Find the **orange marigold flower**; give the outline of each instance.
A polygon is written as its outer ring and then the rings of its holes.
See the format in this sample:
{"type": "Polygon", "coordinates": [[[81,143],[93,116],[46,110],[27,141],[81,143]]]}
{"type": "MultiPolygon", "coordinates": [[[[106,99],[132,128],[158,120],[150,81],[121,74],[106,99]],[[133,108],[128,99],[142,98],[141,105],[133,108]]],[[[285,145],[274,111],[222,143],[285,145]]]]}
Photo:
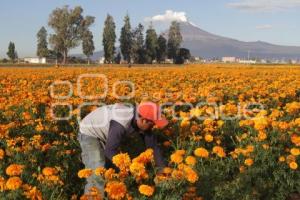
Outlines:
{"type": "Polygon", "coordinates": [[[176,150],[175,153],[180,155],[183,156],[184,155],[186,151],[184,150],[176,150]]]}
{"type": "Polygon", "coordinates": [[[9,165],[6,169],[6,174],[10,176],[18,176],[22,173],[24,166],[25,165],[14,164],[9,165]]]}
{"type": "Polygon", "coordinates": [[[200,157],[207,158],[209,156],[209,152],[204,148],[200,147],[201,148],[197,148],[194,152],[195,156],[200,157]]]}
{"type": "Polygon", "coordinates": [[[196,164],[196,158],[193,156],[187,156],[185,160],[186,164],[193,166],[196,164]]]}
{"type": "Polygon", "coordinates": [[[298,148],[292,148],[290,151],[291,154],[295,156],[296,156],[300,155],[300,149],[298,148]]]}
{"type": "Polygon", "coordinates": [[[280,161],[278,162],[284,162],[285,161],[285,157],[284,156],[280,156],[278,160],[280,161]]]}
{"type": "Polygon", "coordinates": [[[121,153],[119,154],[118,154],[114,156],[113,155],[112,162],[122,171],[128,171],[129,169],[130,163],[131,165],[131,160],[128,154],[129,153],[121,153]]]}
{"type": "Polygon", "coordinates": [[[21,187],[22,183],[23,183],[21,179],[19,177],[13,176],[15,177],[11,177],[7,180],[6,184],[6,188],[9,190],[15,190],[21,187]]]}
{"type": "Polygon", "coordinates": [[[4,191],[6,187],[5,184],[6,182],[4,178],[0,176],[0,192],[3,192],[4,191]]]}
{"type": "Polygon", "coordinates": [[[244,163],[245,165],[249,166],[253,165],[253,161],[254,163],[253,159],[249,158],[245,160],[244,163]]]}
{"type": "Polygon", "coordinates": [[[29,186],[28,191],[24,191],[24,195],[25,195],[27,199],[38,200],[42,200],[42,193],[35,187],[30,187],[29,186]]]}
{"type": "Polygon", "coordinates": [[[145,173],[146,173],[144,164],[136,162],[133,162],[130,166],[130,172],[135,176],[140,176],[145,173]]]}
{"type": "Polygon", "coordinates": [[[48,176],[55,175],[59,172],[54,168],[50,167],[45,167],[42,171],[43,175],[48,176]]]}
{"type": "Polygon", "coordinates": [[[145,164],[153,161],[154,160],[153,149],[147,149],[146,151],[142,153],[137,157],[132,160],[132,162],[139,162],[145,164]]]}
{"type": "Polygon", "coordinates": [[[153,195],[154,191],[154,187],[153,186],[145,185],[140,185],[139,188],[139,192],[144,195],[149,197],[153,195]]]}
{"type": "Polygon", "coordinates": [[[126,196],[127,190],[126,185],[122,182],[115,181],[111,181],[106,184],[105,190],[107,193],[110,199],[116,200],[120,200],[124,198],[126,196]]]}
{"type": "Polygon", "coordinates": [[[293,161],[294,162],[291,162],[289,163],[289,167],[294,170],[296,170],[298,168],[298,164],[297,163],[293,161]]]}
{"type": "Polygon", "coordinates": [[[263,131],[259,131],[258,138],[259,141],[262,141],[266,139],[267,138],[267,134],[263,131]]]}
{"type": "Polygon", "coordinates": [[[105,179],[107,180],[111,180],[116,174],[115,175],[115,170],[111,168],[107,170],[106,170],[104,174],[105,179]]]}
{"type": "Polygon", "coordinates": [[[95,169],[95,175],[99,176],[103,176],[106,170],[104,167],[99,167],[95,169]]]}
{"type": "Polygon", "coordinates": [[[5,151],[2,149],[0,149],[0,160],[2,160],[3,159],[5,155],[5,151]]]}
{"type": "Polygon", "coordinates": [[[183,159],[183,156],[177,153],[173,153],[170,157],[171,158],[171,162],[173,162],[177,164],[182,163],[183,159]]]}
{"type": "Polygon", "coordinates": [[[78,172],[78,177],[81,178],[87,178],[89,177],[93,174],[93,170],[91,169],[83,169],[78,172]]]}
{"type": "Polygon", "coordinates": [[[225,153],[223,148],[220,146],[216,146],[214,147],[213,148],[213,153],[217,154],[219,157],[225,157],[226,155],[226,153],[225,153]]]}
{"type": "Polygon", "coordinates": [[[197,174],[193,169],[189,167],[185,167],[184,170],[186,179],[191,183],[195,183],[198,179],[198,175],[197,174]]]}
{"type": "Polygon", "coordinates": [[[213,137],[211,134],[206,134],[204,139],[205,139],[206,142],[212,142],[214,138],[213,137]]]}

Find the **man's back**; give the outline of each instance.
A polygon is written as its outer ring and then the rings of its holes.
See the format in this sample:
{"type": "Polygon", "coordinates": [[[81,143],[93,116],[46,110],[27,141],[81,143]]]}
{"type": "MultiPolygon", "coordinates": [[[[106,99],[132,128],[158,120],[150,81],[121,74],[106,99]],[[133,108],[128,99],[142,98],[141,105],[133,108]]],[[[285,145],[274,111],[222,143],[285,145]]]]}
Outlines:
{"type": "Polygon", "coordinates": [[[134,116],[134,107],[132,106],[127,106],[123,104],[117,103],[118,104],[108,105],[102,106],[96,109],[83,118],[79,125],[80,127],[79,131],[83,134],[99,138],[101,141],[106,142],[108,135],[110,123],[111,119],[117,122],[122,125],[125,129],[128,129],[131,121],[134,116]]]}

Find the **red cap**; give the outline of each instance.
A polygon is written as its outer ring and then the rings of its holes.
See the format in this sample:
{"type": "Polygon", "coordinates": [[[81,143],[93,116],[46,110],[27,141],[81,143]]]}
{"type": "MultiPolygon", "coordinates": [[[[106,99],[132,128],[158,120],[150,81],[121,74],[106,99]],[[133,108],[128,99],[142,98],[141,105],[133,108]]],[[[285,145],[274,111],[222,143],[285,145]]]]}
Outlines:
{"type": "Polygon", "coordinates": [[[164,118],[162,118],[161,113],[160,106],[152,102],[143,102],[139,104],[137,110],[140,116],[153,122],[158,128],[162,128],[166,126],[168,124],[168,120],[167,120],[164,118]]]}

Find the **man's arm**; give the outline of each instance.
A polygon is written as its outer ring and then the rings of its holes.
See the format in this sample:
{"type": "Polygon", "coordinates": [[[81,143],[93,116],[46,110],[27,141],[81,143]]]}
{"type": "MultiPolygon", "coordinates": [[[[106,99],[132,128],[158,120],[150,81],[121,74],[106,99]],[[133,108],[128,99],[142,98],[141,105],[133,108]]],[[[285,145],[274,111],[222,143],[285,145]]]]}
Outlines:
{"type": "Polygon", "coordinates": [[[115,165],[112,162],[112,158],[117,154],[118,154],[122,138],[126,131],[124,127],[119,123],[111,119],[110,124],[108,136],[106,143],[104,152],[106,161],[105,162],[105,167],[108,168],[112,168],[117,169],[115,165]]]}
{"type": "Polygon", "coordinates": [[[144,139],[146,147],[147,148],[152,148],[154,152],[154,157],[156,166],[161,170],[166,166],[165,162],[162,155],[159,147],[157,143],[157,138],[154,134],[150,132],[146,132],[144,135],[144,139]]]}

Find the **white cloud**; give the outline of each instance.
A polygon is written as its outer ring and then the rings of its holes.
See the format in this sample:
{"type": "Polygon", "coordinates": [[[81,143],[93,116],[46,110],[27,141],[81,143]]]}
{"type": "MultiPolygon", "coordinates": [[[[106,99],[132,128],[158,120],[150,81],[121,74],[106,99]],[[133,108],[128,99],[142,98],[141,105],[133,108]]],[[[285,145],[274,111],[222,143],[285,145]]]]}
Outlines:
{"type": "Polygon", "coordinates": [[[156,22],[169,22],[174,21],[187,22],[188,20],[185,12],[178,12],[170,10],[166,10],[164,14],[160,15],[156,15],[151,17],[144,18],[145,22],[151,22],[149,21],[156,22]]]}
{"type": "Polygon", "coordinates": [[[266,25],[260,25],[256,26],[256,29],[260,30],[271,29],[273,28],[273,26],[269,24],[264,24],[266,25]]]}
{"type": "Polygon", "coordinates": [[[296,7],[300,7],[300,0],[241,0],[233,2],[227,4],[229,7],[234,8],[239,10],[248,11],[268,12],[273,11],[281,11],[294,8],[296,7]]]}

